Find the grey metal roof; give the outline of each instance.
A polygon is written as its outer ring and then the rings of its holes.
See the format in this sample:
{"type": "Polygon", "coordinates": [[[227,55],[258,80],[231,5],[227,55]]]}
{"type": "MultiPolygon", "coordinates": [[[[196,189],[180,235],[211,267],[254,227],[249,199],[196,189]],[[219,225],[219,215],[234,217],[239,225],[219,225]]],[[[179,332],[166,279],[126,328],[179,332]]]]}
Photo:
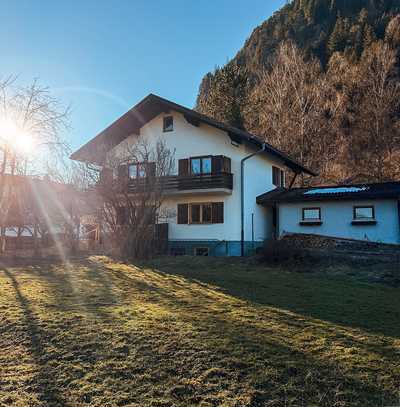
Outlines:
{"type": "Polygon", "coordinates": [[[321,186],[306,188],[297,188],[289,189],[279,188],[265,193],[257,197],[257,203],[266,205],[278,202],[296,202],[311,201],[355,199],[361,200],[381,198],[384,199],[389,198],[400,199],[400,182],[385,182],[381,183],[374,183],[328,186],[321,186]]]}

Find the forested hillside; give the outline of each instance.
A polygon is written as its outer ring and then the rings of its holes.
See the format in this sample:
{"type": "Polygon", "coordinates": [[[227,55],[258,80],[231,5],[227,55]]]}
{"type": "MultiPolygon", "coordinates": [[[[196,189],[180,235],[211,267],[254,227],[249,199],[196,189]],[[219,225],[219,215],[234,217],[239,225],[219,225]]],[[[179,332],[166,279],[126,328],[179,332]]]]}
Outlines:
{"type": "Polygon", "coordinates": [[[285,151],[320,173],[313,183],[321,183],[392,180],[400,177],[400,0],[294,0],[277,12],[254,31],[233,60],[204,77],[200,87],[196,108],[201,112],[264,137],[267,141],[285,151]]]}

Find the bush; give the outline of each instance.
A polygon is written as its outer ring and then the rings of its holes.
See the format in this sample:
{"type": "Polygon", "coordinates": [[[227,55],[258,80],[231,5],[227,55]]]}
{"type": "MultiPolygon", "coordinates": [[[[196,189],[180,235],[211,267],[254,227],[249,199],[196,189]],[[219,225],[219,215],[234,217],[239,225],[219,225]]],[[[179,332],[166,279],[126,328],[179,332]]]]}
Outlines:
{"type": "Polygon", "coordinates": [[[304,261],[305,259],[304,252],[300,249],[296,247],[290,242],[286,240],[280,240],[270,239],[265,242],[263,251],[262,256],[266,262],[279,263],[295,261],[304,261]]]}

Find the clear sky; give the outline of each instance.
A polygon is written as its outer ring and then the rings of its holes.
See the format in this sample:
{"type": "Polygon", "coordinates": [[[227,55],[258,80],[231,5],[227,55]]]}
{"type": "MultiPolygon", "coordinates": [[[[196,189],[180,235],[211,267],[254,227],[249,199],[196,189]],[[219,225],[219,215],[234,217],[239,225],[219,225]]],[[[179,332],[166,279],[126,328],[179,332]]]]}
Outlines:
{"type": "Polygon", "coordinates": [[[204,74],[233,57],[249,36],[253,29],[284,4],[285,0],[208,0],[204,1],[186,0],[107,0],[71,0],[67,1],[41,0],[3,0],[0,33],[1,76],[19,74],[19,83],[26,84],[39,77],[41,84],[51,87],[53,95],[72,107],[71,128],[67,136],[74,150],[94,136],[149,93],[154,93],[189,107],[194,106],[200,82],[204,74]]]}

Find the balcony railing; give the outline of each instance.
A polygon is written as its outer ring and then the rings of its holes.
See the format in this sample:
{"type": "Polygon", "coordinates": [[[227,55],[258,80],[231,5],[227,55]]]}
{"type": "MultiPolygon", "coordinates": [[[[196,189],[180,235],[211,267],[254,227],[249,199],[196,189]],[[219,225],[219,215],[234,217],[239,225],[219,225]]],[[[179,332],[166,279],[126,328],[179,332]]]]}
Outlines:
{"type": "MultiPolygon", "coordinates": [[[[157,180],[157,184],[161,189],[167,193],[200,190],[222,189],[233,190],[233,175],[230,173],[221,173],[219,174],[208,174],[184,176],[169,176],[160,178],[157,180]]],[[[146,189],[147,182],[145,178],[141,179],[130,180],[128,183],[128,191],[131,193],[138,193],[146,189]]]]}

